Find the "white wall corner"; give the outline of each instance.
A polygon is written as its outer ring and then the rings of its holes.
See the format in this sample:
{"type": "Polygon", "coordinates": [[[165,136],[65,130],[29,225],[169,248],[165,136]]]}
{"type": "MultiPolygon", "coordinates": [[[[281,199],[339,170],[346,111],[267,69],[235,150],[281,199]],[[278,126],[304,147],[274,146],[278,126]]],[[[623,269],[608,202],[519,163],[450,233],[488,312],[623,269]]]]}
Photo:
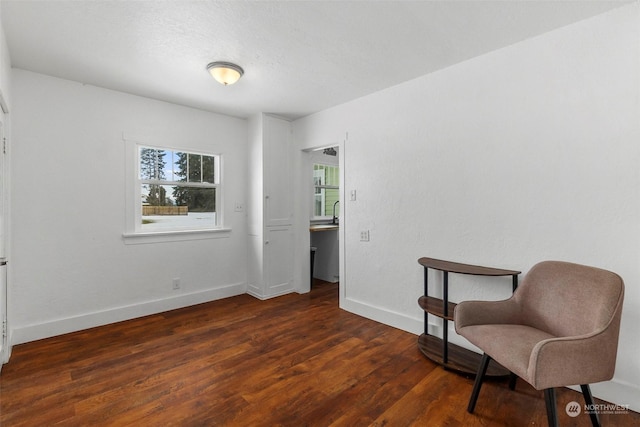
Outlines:
{"type": "Polygon", "coordinates": [[[412,317],[405,314],[392,311],[385,308],[372,305],[346,296],[340,303],[340,308],[350,312],[375,321],[406,331],[418,335],[422,333],[423,329],[423,321],[412,317]]]}

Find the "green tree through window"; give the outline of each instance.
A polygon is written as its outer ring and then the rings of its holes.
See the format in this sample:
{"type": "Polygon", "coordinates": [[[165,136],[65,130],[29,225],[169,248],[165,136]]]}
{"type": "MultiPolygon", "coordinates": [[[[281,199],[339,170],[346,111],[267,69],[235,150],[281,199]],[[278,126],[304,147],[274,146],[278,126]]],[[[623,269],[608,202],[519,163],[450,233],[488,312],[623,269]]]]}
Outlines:
{"type": "MultiPolygon", "coordinates": [[[[141,179],[157,180],[160,181],[165,179],[165,167],[166,163],[164,159],[166,154],[164,150],[142,147],[140,151],[140,169],[141,179]]],[[[145,202],[151,206],[169,206],[173,205],[173,201],[166,196],[167,192],[163,186],[151,183],[148,187],[148,192],[145,198],[145,202]]]]}
{"type": "MultiPolygon", "coordinates": [[[[187,153],[176,153],[177,157],[175,164],[178,167],[175,173],[179,178],[179,182],[185,182],[203,184],[211,184],[215,183],[215,157],[197,154],[187,153]]],[[[173,188],[173,195],[178,205],[184,205],[188,206],[190,212],[215,212],[216,208],[215,197],[211,197],[210,193],[210,189],[206,188],[183,186],[177,186],[173,188]]]]}

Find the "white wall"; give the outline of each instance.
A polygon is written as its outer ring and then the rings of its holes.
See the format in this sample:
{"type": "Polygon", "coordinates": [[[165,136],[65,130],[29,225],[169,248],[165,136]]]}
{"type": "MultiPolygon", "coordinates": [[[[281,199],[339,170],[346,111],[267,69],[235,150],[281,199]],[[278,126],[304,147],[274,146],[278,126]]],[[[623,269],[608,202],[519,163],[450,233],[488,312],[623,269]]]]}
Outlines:
{"type": "Polygon", "coordinates": [[[121,93],[16,69],[13,73],[13,207],[13,245],[10,319],[13,344],[241,293],[246,292],[246,213],[234,211],[235,202],[245,203],[247,184],[247,121],[121,93]],[[227,237],[203,240],[125,245],[122,234],[125,230],[125,147],[122,133],[145,139],[150,143],[223,154],[223,204],[225,226],[233,229],[227,237]],[[181,277],[182,289],[174,292],[171,280],[181,277]]]}
{"type": "Polygon", "coordinates": [[[10,57],[1,20],[0,21],[0,89],[7,104],[10,104],[11,98],[11,64],[10,57]]]}
{"type": "MultiPolygon", "coordinates": [[[[620,273],[627,285],[615,381],[593,386],[595,395],[640,410],[640,346],[636,326],[640,321],[640,92],[639,11],[636,3],[517,44],[294,122],[294,139],[301,149],[332,143],[349,133],[345,144],[345,191],[357,190],[357,201],[345,201],[346,277],[342,306],[349,310],[418,334],[422,331],[422,312],[416,301],[422,293],[422,270],[416,261],[421,256],[527,271],[536,261],[558,259],[598,266],[620,273]],[[370,243],[359,242],[359,230],[370,230],[370,243]]],[[[510,295],[510,279],[487,280],[453,277],[450,285],[452,300],[479,298],[499,299],[510,295]]],[[[298,239],[298,251],[304,250],[303,238],[298,239]]]]}
{"type": "MultiPolygon", "coordinates": [[[[0,177],[0,183],[2,187],[3,198],[0,202],[2,206],[2,218],[0,218],[0,256],[10,258],[10,248],[8,244],[9,236],[9,211],[8,207],[10,199],[9,192],[9,185],[8,181],[10,166],[9,158],[11,138],[11,115],[0,112],[0,121],[2,122],[4,138],[8,141],[8,144],[4,158],[2,175],[0,177]]],[[[6,107],[11,111],[11,61],[2,24],[1,7],[0,10],[0,92],[6,107]]],[[[7,279],[10,274],[10,264],[9,266],[0,268],[0,301],[0,321],[6,320],[7,294],[6,287],[7,279]]],[[[1,337],[0,345],[2,348],[0,352],[0,370],[2,363],[7,363],[10,353],[10,343],[1,337]]]]}
{"type": "MultiPolygon", "coordinates": [[[[8,234],[9,230],[8,223],[9,211],[7,206],[2,206],[2,202],[8,204],[9,198],[8,194],[9,188],[7,180],[9,175],[8,171],[10,167],[8,159],[8,154],[10,150],[11,136],[11,114],[6,114],[0,109],[0,123],[2,121],[4,137],[8,142],[6,148],[6,154],[4,160],[4,173],[0,178],[0,184],[2,184],[4,193],[4,199],[0,201],[2,208],[3,216],[0,220],[0,256],[4,257],[8,257],[8,234]]],[[[2,24],[0,9],[0,93],[6,108],[11,112],[11,60],[2,24]]]]}

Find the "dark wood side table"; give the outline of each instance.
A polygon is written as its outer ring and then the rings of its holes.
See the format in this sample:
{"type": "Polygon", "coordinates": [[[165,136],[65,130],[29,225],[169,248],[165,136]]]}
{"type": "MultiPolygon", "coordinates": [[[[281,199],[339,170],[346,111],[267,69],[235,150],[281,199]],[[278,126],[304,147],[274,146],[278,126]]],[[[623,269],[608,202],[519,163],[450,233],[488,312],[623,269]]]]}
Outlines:
{"type": "MultiPolygon", "coordinates": [[[[454,311],[456,304],[448,301],[448,274],[452,273],[485,276],[512,276],[512,292],[517,288],[519,271],[493,268],[422,257],[417,262],[424,267],[424,295],[419,298],[418,303],[424,311],[424,333],[418,338],[418,346],[421,352],[429,359],[441,365],[445,368],[464,373],[475,374],[481,359],[481,355],[452,343],[448,343],[448,322],[453,320],[454,311]],[[428,268],[443,271],[443,298],[439,299],[428,295],[428,268]],[[428,318],[429,314],[443,319],[442,339],[428,333],[428,318]]],[[[485,375],[492,376],[505,376],[510,374],[508,370],[492,360],[485,375]]]]}

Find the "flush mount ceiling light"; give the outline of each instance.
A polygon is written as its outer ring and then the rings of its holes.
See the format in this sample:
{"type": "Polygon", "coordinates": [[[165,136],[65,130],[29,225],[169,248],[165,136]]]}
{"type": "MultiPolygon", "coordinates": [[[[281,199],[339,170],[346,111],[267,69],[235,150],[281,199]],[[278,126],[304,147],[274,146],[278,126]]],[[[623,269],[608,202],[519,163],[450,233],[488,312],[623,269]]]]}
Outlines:
{"type": "Polygon", "coordinates": [[[235,64],[228,62],[217,61],[207,64],[207,69],[213,78],[220,83],[226,86],[237,82],[244,73],[244,70],[239,66],[235,64]]]}

